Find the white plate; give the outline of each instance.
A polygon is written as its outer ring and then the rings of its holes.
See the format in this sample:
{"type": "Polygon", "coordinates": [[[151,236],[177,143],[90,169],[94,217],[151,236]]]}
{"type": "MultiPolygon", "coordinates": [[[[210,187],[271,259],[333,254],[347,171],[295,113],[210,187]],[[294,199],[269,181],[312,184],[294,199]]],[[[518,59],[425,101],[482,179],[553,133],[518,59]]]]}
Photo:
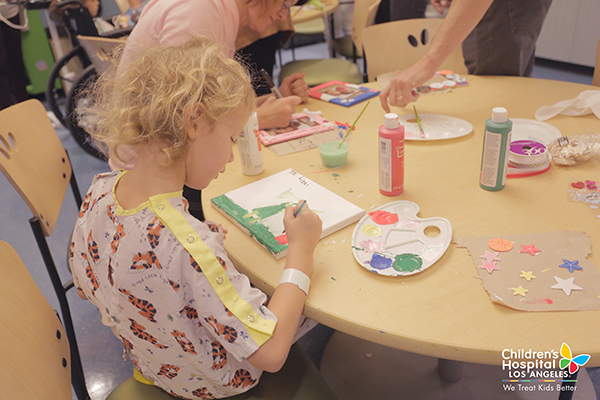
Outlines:
{"type": "Polygon", "coordinates": [[[414,114],[407,115],[399,116],[399,122],[405,127],[405,140],[421,140],[419,141],[451,139],[464,136],[473,131],[473,126],[467,121],[454,117],[435,114],[418,114],[421,120],[421,124],[427,138],[421,138],[418,125],[415,118],[414,114]]]}
{"type": "Polygon", "coordinates": [[[422,219],[416,217],[420,209],[417,204],[409,201],[395,201],[375,209],[363,217],[356,225],[352,238],[352,250],[355,258],[361,266],[380,275],[393,276],[402,276],[411,275],[422,271],[434,264],[446,252],[452,237],[452,228],[450,223],[447,219],[438,217],[422,219]]]}
{"type": "Polygon", "coordinates": [[[561,136],[561,133],[559,129],[545,122],[537,121],[538,120],[511,118],[513,126],[511,141],[524,140],[533,140],[544,144],[548,146],[555,140],[561,136]]]}

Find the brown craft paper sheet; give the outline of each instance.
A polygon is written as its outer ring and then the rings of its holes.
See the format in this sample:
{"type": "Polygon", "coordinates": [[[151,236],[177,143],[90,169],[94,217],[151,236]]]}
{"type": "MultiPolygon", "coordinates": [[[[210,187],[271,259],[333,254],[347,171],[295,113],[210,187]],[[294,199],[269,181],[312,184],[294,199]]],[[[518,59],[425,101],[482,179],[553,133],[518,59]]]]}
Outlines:
{"type": "Polygon", "coordinates": [[[600,273],[594,264],[585,259],[591,252],[591,241],[586,232],[556,231],[551,232],[516,235],[480,237],[460,237],[454,241],[458,248],[467,248],[475,264],[476,269],[482,282],[492,301],[521,311],[557,311],[596,310],[600,309],[600,273]],[[491,274],[485,268],[479,268],[486,260],[479,257],[487,251],[497,253],[488,246],[489,240],[499,237],[513,242],[513,249],[507,252],[497,252],[501,261],[495,261],[500,270],[493,270],[491,274]],[[557,283],[554,276],[564,279],[575,277],[574,284],[584,289],[582,290],[573,290],[568,297],[563,290],[550,288],[557,283]],[[576,270],[572,273],[566,268],[558,267],[564,263],[563,258],[570,261],[578,260],[583,270],[576,270]],[[521,253],[522,245],[532,245],[542,251],[532,256],[528,253],[521,253]],[[516,295],[512,289],[521,286],[529,291],[524,296],[516,295]],[[523,271],[531,271],[535,277],[529,281],[520,276],[523,271]]]}

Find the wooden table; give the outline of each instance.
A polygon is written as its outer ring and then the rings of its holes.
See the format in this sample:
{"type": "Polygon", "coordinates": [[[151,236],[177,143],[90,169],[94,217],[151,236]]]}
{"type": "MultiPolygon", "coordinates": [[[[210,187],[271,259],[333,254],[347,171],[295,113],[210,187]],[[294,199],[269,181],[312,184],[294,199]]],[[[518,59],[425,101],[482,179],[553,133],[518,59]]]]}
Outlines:
{"type": "Polygon", "coordinates": [[[317,18],[321,18],[325,15],[329,15],[335,11],[339,4],[339,0],[321,0],[322,5],[323,3],[324,10],[320,10],[315,8],[309,7],[305,5],[301,6],[294,6],[291,8],[290,15],[294,24],[306,22],[317,18]]]}
{"type": "MultiPolygon", "coordinates": [[[[229,231],[225,244],[231,257],[256,286],[271,294],[279,278],[286,259],[277,261],[208,204],[211,198],[290,167],[368,211],[394,200],[409,200],[420,205],[420,218],[445,217],[452,223],[454,239],[461,236],[496,236],[564,230],[586,231],[592,239],[592,253],[588,260],[600,267],[600,221],[583,205],[567,201],[569,182],[574,179],[600,178],[600,157],[596,157],[581,165],[569,167],[552,166],[548,172],[534,177],[509,179],[504,191],[490,192],[480,189],[478,183],[484,122],[491,116],[492,107],[502,106],[508,109],[510,118],[533,118],[537,107],[576,97],[581,91],[598,88],[584,85],[528,78],[480,76],[468,76],[469,86],[447,94],[423,96],[417,103],[419,114],[432,113],[454,116],[469,121],[475,130],[465,137],[442,141],[406,141],[405,193],[397,197],[388,197],[378,194],[377,127],[383,123],[383,112],[377,98],[373,100],[356,126],[347,166],[325,172],[316,149],[279,157],[267,149],[263,149],[265,170],[261,175],[250,177],[241,174],[239,159],[229,165],[226,173],[216,180],[204,192],[207,219],[221,222],[229,231]]],[[[360,338],[403,350],[445,359],[495,365],[501,365],[503,349],[559,350],[562,342],[568,343],[575,354],[587,353],[592,357],[586,366],[600,366],[600,311],[556,312],[522,312],[493,304],[478,279],[476,268],[467,251],[451,245],[441,259],[427,270],[409,277],[382,277],[368,271],[355,262],[351,250],[352,225],[320,241],[317,248],[310,295],[307,300],[305,314],[325,325],[360,338]]],[[[561,130],[563,136],[586,132],[600,132],[600,121],[593,115],[581,117],[558,116],[546,121],[561,130]]],[[[298,107],[321,111],[331,120],[353,122],[362,106],[347,108],[312,99],[298,107]]],[[[413,113],[411,107],[395,110],[399,115],[413,113]]]]}

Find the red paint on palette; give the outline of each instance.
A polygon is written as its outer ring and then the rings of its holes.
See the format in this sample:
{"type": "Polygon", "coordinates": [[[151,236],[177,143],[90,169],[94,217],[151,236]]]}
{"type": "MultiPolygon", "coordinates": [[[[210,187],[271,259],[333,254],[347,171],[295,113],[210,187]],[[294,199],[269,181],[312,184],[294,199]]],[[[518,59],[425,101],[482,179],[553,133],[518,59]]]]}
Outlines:
{"type": "Polygon", "coordinates": [[[377,210],[369,213],[372,220],[379,225],[390,225],[396,223],[399,219],[397,214],[388,212],[388,211],[377,210]]]}

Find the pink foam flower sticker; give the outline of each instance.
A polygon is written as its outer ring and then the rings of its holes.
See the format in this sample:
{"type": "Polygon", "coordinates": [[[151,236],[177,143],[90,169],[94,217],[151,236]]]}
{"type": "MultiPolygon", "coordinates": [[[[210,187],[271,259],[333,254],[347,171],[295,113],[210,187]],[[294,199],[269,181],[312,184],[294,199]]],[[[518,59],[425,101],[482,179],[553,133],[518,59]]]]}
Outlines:
{"type": "Polygon", "coordinates": [[[560,353],[563,358],[560,361],[560,368],[563,369],[568,366],[569,373],[572,374],[576,373],[579,369],[579,367],[584,365],[588,362],[591,357],[587,354],[583,354],[573,357],[570,347],[565,343],[563,341],[561,348],[560,353]]]}

